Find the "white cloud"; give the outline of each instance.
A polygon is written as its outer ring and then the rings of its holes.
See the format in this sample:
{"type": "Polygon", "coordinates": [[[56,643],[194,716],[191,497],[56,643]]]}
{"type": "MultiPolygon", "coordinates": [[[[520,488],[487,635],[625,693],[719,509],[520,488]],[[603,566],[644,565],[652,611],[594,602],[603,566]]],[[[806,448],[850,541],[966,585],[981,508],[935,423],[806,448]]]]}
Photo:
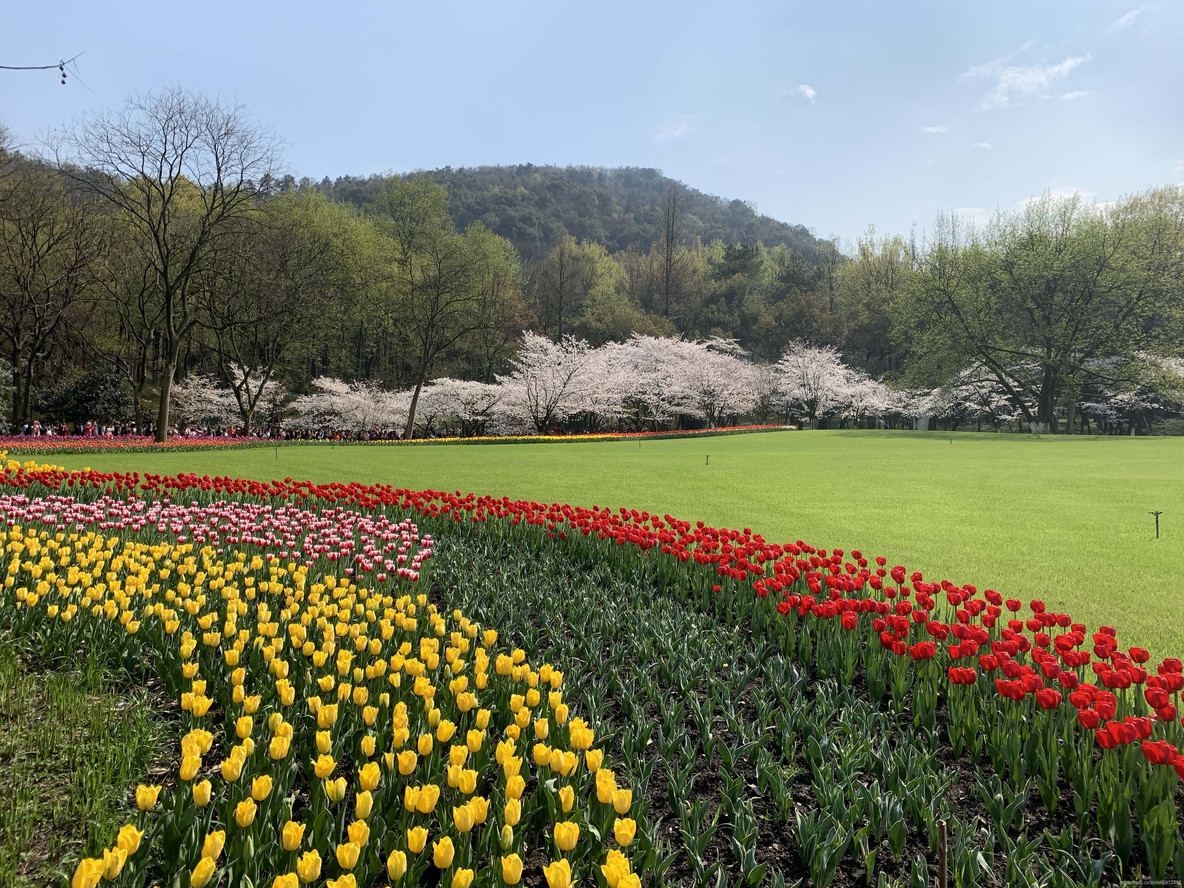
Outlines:
{"type": "Polygon", "coordinates": [[[925,126],[921,128],[921,132],[927,134],[945,134],[948,128],[944,125],[935,125],[933,126],[925,126]]]}
{"type": "Polygon", "coordinates": [[[1061,94],[1059,98],[1063,101],[1071,101],[1083,98],[1089,95],[1089,92],[1084,90],[1075,90],[1077,91],[1072,91],[1061,94]]]}
{"type": "Polygon", "coordinates": [[[962,75],[962,79],[977,80],[994,80],[995,84],[984,97],[980,105],[982,110],[989,110],[1012,107],[1020,103],[1023,96],[1048,89],[1053,83],[1063,80],[1076,68],[1092,59],[1090,54],[1068,57],[1058,63],[1050,65],[1014,65],[1010,63],[1019,52],[970,68],[962,75]]]}
{"type": "Polygon", "coordinates": [[[994,146],[988,142],[977,142],[972,144],[972,148],[973,147],[986,150],[993,150],[994,146]]]}
{"type": "Polygon", "coordinates": [[[698,129],[696,115],[684,114],[676,120],[665,123],[652,137],[656,141],[664,142],[678,140],[694,134],[698,129]]]}
{"type": "Polygon", "coordinates": [[[1146,4],[1144,6],[1131,10],[1113,22],[1108,29],[1111,33],[1117,32],[1123,30],[1133,24],[1138,16],[1149,8],[1146,4]]]}
{"type": "Polygon", "coordinates": [[[798,84],[795,91],[799,94],[804,97],[812,103],[814,102],[817,92],[814,88],[807,84],[798,84]]]}

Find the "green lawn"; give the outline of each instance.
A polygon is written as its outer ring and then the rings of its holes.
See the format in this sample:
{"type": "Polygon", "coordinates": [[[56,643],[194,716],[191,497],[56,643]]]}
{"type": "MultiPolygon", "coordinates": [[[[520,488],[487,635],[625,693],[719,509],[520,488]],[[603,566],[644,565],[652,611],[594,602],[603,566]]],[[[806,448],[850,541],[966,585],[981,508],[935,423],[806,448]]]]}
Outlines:
{"type": "Polygon", "coordinates": [[[1121,643],[1148,646],[1157,656],[1184,655],[1184,622],[1178,618],[1184,588],[1184,439],[1072,437],[883,432],[775,432],[708,439],[515,445],[398,447],[369,446],[299,447],[235,451],[45,457],[67,467],[163,473],[184,471],[255,478],[379,481],[401,487],[468,491],[584,505],[630,506],[721,526],[750,527],[771,540],[805,540],[819,547],[857,549],[924,572],[926,577],[995,588],[1009,597],[1038,598],[1090,625],[1116,625],[1121,643]],[[1152,509],[1163,510],[1161,539],[1155,541],[1152,509]]]}

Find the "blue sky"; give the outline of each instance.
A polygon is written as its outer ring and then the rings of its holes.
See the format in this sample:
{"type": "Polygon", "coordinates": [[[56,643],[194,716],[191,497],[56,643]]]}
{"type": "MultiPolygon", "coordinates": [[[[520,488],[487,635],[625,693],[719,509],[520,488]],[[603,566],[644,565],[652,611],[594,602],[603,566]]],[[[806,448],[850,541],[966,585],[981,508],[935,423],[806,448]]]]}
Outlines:
{"type": "Polygon", "coordinates": [[[13,5],[0,32],[0,65],[41,65],[83,52],[65,88],[52,72],[0,72],[0,120],[24,144],[88,112],[120,105],[131,94],[177,85],[235,100],[283,139],[286,167],[314,178],[439,167],[523,163],[652,166],[703,191],[754,202],[762,213],[851,241],[871,223],[882,233],[924,232],[938,211],[957,210],[977,220],[1048,190],[1106,201],[1156,185],[1184,182],[1184,52],[1184,5],[1177,0],[1043,0],[979,2],[715,3],[418,2],[414,3],[125,3],[63,0],[13,5]]]}

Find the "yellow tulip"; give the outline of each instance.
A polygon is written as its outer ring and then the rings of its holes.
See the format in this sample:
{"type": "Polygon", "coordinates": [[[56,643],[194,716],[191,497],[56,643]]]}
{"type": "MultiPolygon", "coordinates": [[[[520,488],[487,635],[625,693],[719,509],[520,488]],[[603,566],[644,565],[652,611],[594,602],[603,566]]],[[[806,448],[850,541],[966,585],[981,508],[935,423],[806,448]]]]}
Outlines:
{"type": "Polygon", "coordinates": [[[463,833],[468,833],[473,829],[474,823],[474,818],[472,809],[466,804],[459,807],[453,807],[453,820],[454,824],[459,831],[463,833]]]}
{"type": "Polygon", "coordinates": [[[287,821],[282,830],[282,842],[285,851],[292,852],[296,850],[301,844],[306,828],[304,824],[291,821],[287,821]]]}
{"type": "Polygon", "coordinates": [[[461,771],[460,775],[459,788],[462,793],[468,795],[473,793],[476,789],[477,771],[472,769],[466,769],[461,771]]]}
{"type": "Polygon", "coordinates": [[[569,813],[574,805],[574,789],[570,786],[563,786],[559,792],[559,797],[562,810],[565,813],[569,813]]]}
{"type": "Polygon", "coordinates": [[[549,734],[549,721],[545,718],[535,719],[533,724],[536,738],[541,741],[547,739],[549,734]]]}
{"type": "Polygon", "coordinates": [[[427,756],[432,752],[433,746],[433,737],[429,734],[424,734],[419,737],[417,744],[417,748],[420,755],[427,756]]]}
{"type": "Polygon", "coordinates": [[[129,855],[135,854],[139,847],[144,832],[140,830],[133,824],[126,824],[119,830],[117,841],[117,847],[122,848],[129,855]]]}
{"type": "Polygon", "coordinates": [[[475,873],[472,869],[458,869],[451,880],[451,888],[469,888],[473,881],[475,873]]]}
{"type": "Polygon", "coordinates": [[[450,741],[456,732],[456,726],[452,721],[444,720],[439,723],[436,732],[436,739],[442,743],[446,743],[450,741]]]}
{"type": "Polygon", "coordinates": [[[209,857],[203,857],[191,873],[190,878],[190,884],[191,888],[204,888],[210,882],[216,867],[215,860],[209,857]]]}
{"type": "Polygon", "coordinates": [[[193,754],[183,756],[180,768],[179,775],[180,779],[185,782],[191,781],[197,774],[202,764],[201,756],[193,754]]]}
{"type": "Polygon", "coordinates": [[[143,785],[139,785],[136,790],[135,796],[137,807],[142,811],[149,811],[154,808],[157,802],[161,787],[156,785],[149,786],[143,785]]]}
{"type": "Polygon", "coordinates": [[[352,869],[357,865],[361,850],[361,846],[353,841],[343,844],[336,845],[336,858],[339,865],[344,869],[352,869]]]}
{"type": "Polygon", "coordinates": [[[336,762],[329,754],[321,754],[315,762],[313,762],[314,772],[317,777],[323,779],[328,777],[333,773],[336,768],[336,762]]]}
{"type": "Polygon", "coordinates": [[[273,787],[273,783],[272,778],[268,775],[262,775],[253,779],[252,784],[252,797],[255,801],[260,802],[267,798],[271,792],[273,787]]]}
{"type": "Polygon", "coordinates": [[[428,835],[427,829],[423,827],[418,826],[407,829],[407,840],[408,850],[414,854],[418,854],[424,850],[428,835]]]}
{"type": "Polygon", "coordinates": [[[508,799],[520,799],[525,789],[525,779],[520,775],[516,775],[506,780],[506,795],[508,799]]]}
{"type": "Polygon", "coordinates": [[[570,888],[572,882],[570,865],[566,858],[557,862],[553,862],[544,868],[544,874],[549,888],[570,888]]]}
{"type": "Polygon", "coordinates": [[[622,877],[630,872],[630,864],[628,860],[619,850],[613,849],[608,852],[606,862],[602,865],[601,869],[609,888],[619,888],[619,883],[622,877]]]}
{"type": "Polygon", "coordinates": [[[273,737],[269,744],[269,754],[270,758],[277,761],[285,758],[289,752],[291,741],[290,737],[282,735],[278,735],[273,737]]]}
{"type": "Polygon", "coordinates": [[[555,823],[553,830],[554,839],[560,851],[565,852],[569,852],[574,848],[578,840],[580,829],[577,823],[569,821],[555,823]]]}
{"type": "Polygon", "coordinates": [[[376,762],[369,762],[358,771],[359,784],[363,790],[372,791],[377,789],[381,774],[380,765],[376,762]]]}
{"type": "Polygon", "coordinates": [[[503,880],[508,885],[517,885],[521,880],[523,869],[523,861],[515,852],[514,853],[501,857],[501,867],[503,880]]]}
{"type": "Polygon", "coordinates": [[[613,800],[613,793],[617,789],[616,785],[614,772],[608,769],[602,768],[596,772],[596,788],[598,801],[603,804],[610,804],[613,800]]]}
{"type": "Polygon", "coordinates": [[[389,879],[393,882],[397,882],[407,872],[408,866],[408,861],[406,853],[401,850],[393,850],[387,860],[387,870],[389,879]]]}
{"type": "Polygon", "coordinates": [[[298,874],[291,872],[286,874],[277,876],[273,881],[272,888],[299,888],[299,881],[298,874]]]}
{"type": "Polygon", "coordinates": [[[334,803],[339,802],[345,797],[347,789],[347,784],[344,777],[339,777],[334,780],[327,779],[324,782],[325,791],[329,801],[334,803]]]}
{"type": "Polygon", "coordinates": [[[239,802],[235,809],[234,816],[236,822],[240,828],[248,828],[253,822],[257,812],[257,807],[256,802],[252,799],[246,799],[239,802]]]}
{"type": "Polygon", "coordinates": [[[121,848],[117,848],[103,850],[103,871],[102,875],[104,880],[111,881],[115,880],[123,870],[127,857],[127,851],[121,848]]]}
{"type": "Polygon", "coordinates": [[[91,858],[84,858],[79,863],[71,881],[71,888],[96,888],[103,876],[103,860],[91,858]]]}
{"type": "Polygon", "coordinates": [[[641,888],[640,876],[635,873],[625,873],[621,877],[615,888],[641,888]]]}
{"type": "Polygon", "coordinates": [[[315,736],[315,740],[318,751],[321,755],[326,755],[330,753],[332,746],[332,738],[329,730],[321,730],[316,732],[315,736]]]}
{"type": "Polygon", "coordinates": [[[376,738],[372,735],[366,735],[361,739],[360,744],[361,749],[364,755],[371,757],[373,756],[376,748],[376,738]]]}
{"type": "Polygon", "coordinates": [[[236,781],[241,774],[245,759],[233,756],[224,760],[221,764],[221,773],[225,781],[230,782],[236,781]]]}
{"type": "Polygon", "coordinates": [[[355,794],[355,818],[359,820],[363,820],[369,816],[373,807],[373,797],[370,791],[363,791],[355,794]]]}
{"type": "Polygon", "coordinates": [[[632,793],[630,789],[617,789],[613,792],[612,801],[615,810],[617,814],[622,815],[628,813],[632,800],[632,793]]]}
{"type": "Polygon", "coordinates": [[[322,868],[322,862],[319,853],[315,850],[310,850],[302,855],[297,864],[297,873],[300,880],[305,883],[310,883],[320,876],[322,868]]]}
{"type": "Polygon", "coordinates": [[[212,787],[211,783],[207,778],[197,783],[192,786],[192,796],[195,803],[198,807],[205,807],[211,801],[212,787]]]}
{"type": "Polygon", "coordinates": [[[422,814],[427,814],[433,811],[438,801],[440,794],[440,786],[433,784],[428,784],[422,788],[417,807],[417,811],[422,814]]]}
{"type": "Polygon", "coordinates": [[[224,830],[218,830],[207,834],[203,842],[201,856],[216,861],[222,852],[225,844],[226,835],[224,830]]]}
{"type": "Polygon", "coordinates": [[[603,750],[599,749],[590,749],[585,752],[585,760],[588,771],[594,773],[600,769],[603,761],[603,750]]]}
{"type": "Polygon", "coordinates": [[[239,739],[245,739],[252,735],[253,727],[253,718],[247,714],[237,719],[236,724],[236,734],[239,739]]]}
{"type": "Polygon", "coordinates": [[[356,878],[351,872],[334,879],[327,881],[327,888],[356,888],[357,885],[356,878]]]}
{"type": "Polygon", "coordinates": [[[618,844],[624,847],[628,846],[633,841],[636,831],[636,823],[633,819],[618,817],[614,823],[614,836],[618,844]]]}
{"type": "Polygon", "coordinates": [[[446,836],[438,841],[433,843],[433,863],[439,869],[443,870],[448,868],[451,864],[454,858],[455,850],[451,838],[446,836]]]}
{"type": "Polygon", "coordinates": [[[368,840],[370,833],[370,829],[367,823],[363,820],[356,820],[347,827],[347,833],[351,842],[356,844],[360,847],[364,847],[368,840]]]}
{"type": "Polygon", "coordinates": [[[484,824],[487,818],[489,804],[486,798],[479,796],[474,796],[467,804],[473,810],[474,816],[474,820],[476,824],[484,824]]]}

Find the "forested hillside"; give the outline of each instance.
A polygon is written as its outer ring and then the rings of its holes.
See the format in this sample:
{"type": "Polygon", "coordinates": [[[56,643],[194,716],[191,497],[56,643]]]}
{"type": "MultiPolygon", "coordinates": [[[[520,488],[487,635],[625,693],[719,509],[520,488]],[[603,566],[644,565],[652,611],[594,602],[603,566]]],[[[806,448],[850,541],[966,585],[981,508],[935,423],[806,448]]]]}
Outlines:
{"type": "MultiPolygon", "coordinates": [[[[776,245],[784,245],[811,259],[820,243],[803,224],[791,225],[757,213],[752,202],[710,195],[670,179],[656,169],[539,166],[523,165],[431,170],[421,173],[449,190],[451,218],[460,230],[477,221],[526,252],[551,244],[563,234],[602,245],[611,255],[635,244],[647,247],[662,224],[663,206],[673,188],[679,189],[684,215],[684,235],[691,241],[776,245]]],[[[361,207],[372,202],[387,180],[381,175],[328,177],[319,182],[286,180],[285,187],[314,187],[332,199],[361,207]]]]}

